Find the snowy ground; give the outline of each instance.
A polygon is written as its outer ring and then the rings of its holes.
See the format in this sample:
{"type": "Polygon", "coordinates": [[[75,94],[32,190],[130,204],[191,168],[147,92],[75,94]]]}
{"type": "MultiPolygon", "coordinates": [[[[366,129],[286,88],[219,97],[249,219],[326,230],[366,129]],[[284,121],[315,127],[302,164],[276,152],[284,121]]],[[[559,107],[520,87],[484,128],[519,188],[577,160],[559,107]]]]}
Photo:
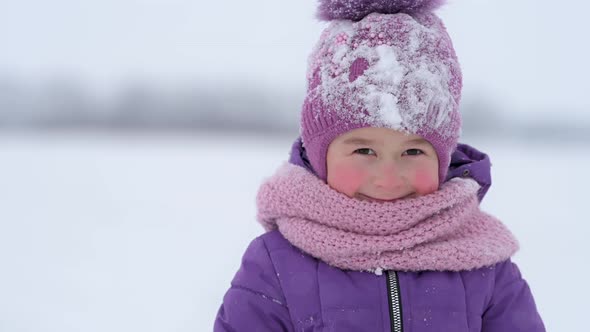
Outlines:
{"type": "MultiPolygon", "coordinates": [[[[114,331],[209,331],[217,309],[249,241],[263,231],[255,222],[254,196],[260,181],[267,176],[287,157],[290,141],[285,139],[203,136],[184,137],[81,135],[16,136],[3,134],[0,140],[0,331],[114,331]]],[[[515,259],[532,288],[549,331],[584,331],[587,301],[590,297],[587,276],[590,271],[583,258],[590,250],[588,218],[584,216],[590,182],[587,171],[590,160],[590,146],[569,143],[541,144],[481,141],[472,143],[492,155],[494,184],[483,204],[485,209],[504,220],[520,240],[522,248],[515,259]]]]}

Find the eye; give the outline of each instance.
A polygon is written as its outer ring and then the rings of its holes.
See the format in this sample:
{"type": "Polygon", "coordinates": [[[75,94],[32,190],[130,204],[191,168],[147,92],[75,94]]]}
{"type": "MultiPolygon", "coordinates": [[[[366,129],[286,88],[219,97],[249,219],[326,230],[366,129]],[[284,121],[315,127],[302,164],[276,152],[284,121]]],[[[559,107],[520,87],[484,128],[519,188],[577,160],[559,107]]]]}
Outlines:
{"type": "Polygon", "coordinates": [[[353,152],[356,154],[367,155],[376,155],[375,151],[369,148],[359,148],[361,149],[357,149],[353,152]]]}
{"type": "Polygon", "coordinates": [[[422,150],[418,149],[408,149],[402,154],[405,155],[415,156],[424,154],[424,152],[422,150]]]}

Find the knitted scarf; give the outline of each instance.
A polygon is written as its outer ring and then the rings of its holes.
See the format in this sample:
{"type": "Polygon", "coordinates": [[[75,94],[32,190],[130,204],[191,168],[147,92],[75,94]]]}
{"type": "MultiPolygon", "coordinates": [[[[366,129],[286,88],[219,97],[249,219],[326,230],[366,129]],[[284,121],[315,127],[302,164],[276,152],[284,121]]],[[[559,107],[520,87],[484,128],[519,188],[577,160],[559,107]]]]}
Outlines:
{"type": "Polygon", "coordinates": [[[477,197],[479,185],[472,179],[455,178],[448,181],[432,194],[390,202],[378,202],[364,201],[349,197],[333,189],[302,167],[287,163],[280,168],[276,174],[262,184],[257,195],[258,220],[268,232],[277,228],[289,242],[306,253],[338,268],[350,270],[379,272],[383,270],[416,271],[454,271],[469,270],[491,265],[507,259],[518,250],[517,241],[506,227],[497,219],[481,211],[477,197]]]}

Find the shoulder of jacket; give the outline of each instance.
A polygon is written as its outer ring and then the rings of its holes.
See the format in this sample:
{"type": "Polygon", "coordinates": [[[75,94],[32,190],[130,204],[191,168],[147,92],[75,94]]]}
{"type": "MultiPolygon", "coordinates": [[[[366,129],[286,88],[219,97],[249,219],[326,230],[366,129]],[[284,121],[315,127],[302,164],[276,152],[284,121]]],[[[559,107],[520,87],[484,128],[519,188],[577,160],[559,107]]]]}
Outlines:
{"type": "Polygon", "coordinates": [[[277,230],[273,230],[262,235],[256,238],[251,245],[260,249],[261,251],[263,249],[267,258],[272,264],[275,270],[284,272],[296,270],[304,270],[310,273],[319,265],[319,260],[298,248],[292,244],[277,230]]]}
{"type": "Polygon", "coordinates": [[[491,294],[496,286],[497,280],[502,277],[505,273],[512,270],[511,266],[514,264],[508,259],[491,265],[471,270],[459,272],[466,288],[475,287],[483,291],[485,290],[491,294]]]}
{"type": "Polygon", "coordinates": [[[256,238],[254,241],[259,241],[264,245],[268,252],[272,252],[280,250],[299,250],[293,246],[278,230],[274,230],[265,233],[256,238]]]}

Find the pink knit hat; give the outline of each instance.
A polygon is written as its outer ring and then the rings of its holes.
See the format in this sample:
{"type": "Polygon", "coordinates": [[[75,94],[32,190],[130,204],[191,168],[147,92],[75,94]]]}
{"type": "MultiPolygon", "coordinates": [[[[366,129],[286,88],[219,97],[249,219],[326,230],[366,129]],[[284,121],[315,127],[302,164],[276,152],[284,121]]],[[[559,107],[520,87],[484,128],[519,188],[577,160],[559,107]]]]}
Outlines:
{"type": "Polygon", "coordinates": [[[332,20],[321,36],[309,59],[307,76],[308,90],[302,109],[301,126],[301,136],[309,160],[318,177],[326,181],[326,156],[329,145],[338,136],[353,129],[368,127],[384,127],[419,135],[431,143],[437,153],[439,161],[439,182],[444,181],[450,161],[451,154],[457,144],[460,135],[461,119],[458,110],[461,93],[462,79],[460,68],[451,40],[442,22],[431,10],[439,6],[442,0],[320,0],[319,18],[332,20]]]}

